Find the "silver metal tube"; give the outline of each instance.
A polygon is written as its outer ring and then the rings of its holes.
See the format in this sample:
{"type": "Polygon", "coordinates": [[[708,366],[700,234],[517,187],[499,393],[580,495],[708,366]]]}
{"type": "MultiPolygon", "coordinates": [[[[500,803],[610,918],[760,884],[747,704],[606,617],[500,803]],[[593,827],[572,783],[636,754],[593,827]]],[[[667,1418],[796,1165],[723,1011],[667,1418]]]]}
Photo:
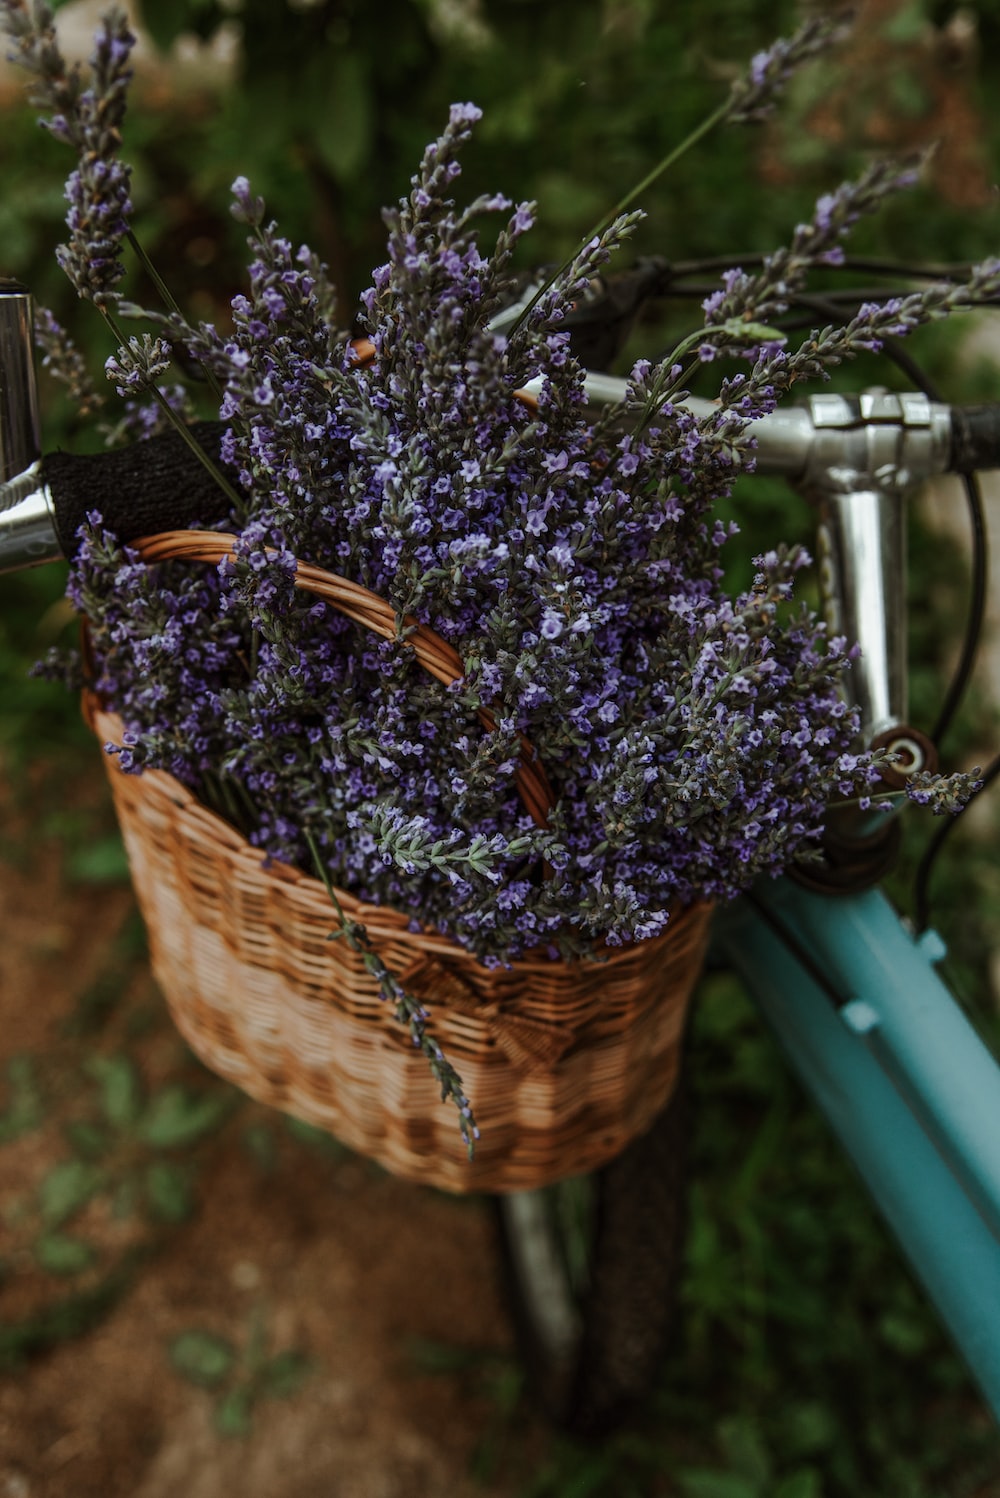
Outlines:
{"type": "Polygon", "coordinates": [[[23,473],[40,457],[40,430],[33,356],[33,331],[31,298],[26,288],[14,282],[0,280],[0,483],[23,473]]]}
{"type": "MultiPolygon", "coordinates": [[[[802,480],[808,472],[812,445],[816,435],[809,411],[799,407],[788,407],[768,414],[753,422],[750,430],[756,442],[756,469],[760,472],[784,476],[793,482],[802,480]]],[[[627,391],[627,381],[619,377],[587,371],[584,386],[589,410],[596,416],[605,406],[623,401],[627,391]]],[[[688,397],[682,404],[683,408],[702,420],[710,417],[717,408],[715,402],[699,397],[688,397]]],[[[543,378],[537,378],[524,386],[524,393],[536,397],[543,387],[543,378]]]]}
{"type": "Polygon", "coordinates": [[[832,631],[860,644],[862,653],[851,669],[848,689],[861,714],[864,742],[907,721],[905,512],[902,493],[859,488],[845,493],[825,493],[820,500],[820,522],[817,537],[820,582],[828,621],[832,631]]]}
{"type": "Polygon", "coordinates": [[[9,481],[0,488],[0,574],[61,559],[63,553],[59,544],[50,494],[40,476],[40,465],[36,462],[24,473],[9,481]]]}
{"type": "Polygon", "coordinates": [[[40,566],[44,562],[58,562],[64,554],[58,539],[49,491],[37,477],[30,483],[33,469],[24,474],[23,497],[0,514],[0,572],[18,572],[26,566],[40,566]]]}

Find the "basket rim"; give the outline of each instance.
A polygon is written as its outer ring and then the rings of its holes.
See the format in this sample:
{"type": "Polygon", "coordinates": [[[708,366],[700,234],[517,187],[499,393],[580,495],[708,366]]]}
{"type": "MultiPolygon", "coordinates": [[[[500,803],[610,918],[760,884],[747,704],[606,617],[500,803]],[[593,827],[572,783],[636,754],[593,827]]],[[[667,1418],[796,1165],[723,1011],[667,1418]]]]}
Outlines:
{"type": "MultiPolygon", "coordinates": [[[[296,559],[294,586],[317,597],[355,623],[388,640],[397,640],[411,649],[424,671],[448,688],[464,677],[466,667],[456,648],[430,627],[409,614],[402,621],[406,633],[400,633],[398,612],[382,596],[360,584],[315,564],[296,559]]],[[[133,539],[128,546],[146,563],[174,560],[200,562],[217,566],[235,555],[240,537],[230,532],[191,529],[165,531],[133,539]]],[[[517,732],[521,754],[512,774],[523,804],[536,825],[545,830],[556,799],[537,751],[523,732],[517,732]]],[[[488,732],[496,731],[496,719],[490,707],[483,702],[473,711],[488,732]]],[[[274,548],[267,547],[267,555],[276,555],[274,548]]]]}

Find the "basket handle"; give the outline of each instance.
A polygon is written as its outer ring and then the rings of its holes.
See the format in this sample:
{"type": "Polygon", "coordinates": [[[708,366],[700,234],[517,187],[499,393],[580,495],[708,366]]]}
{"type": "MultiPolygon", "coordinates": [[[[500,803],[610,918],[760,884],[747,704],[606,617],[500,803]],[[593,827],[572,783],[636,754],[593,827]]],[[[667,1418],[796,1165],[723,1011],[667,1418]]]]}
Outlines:
{"type": "MultiPolygon", "coordinates": [[[[398,639],[396,616],[390,604],[367,588],[309,563],[296,562],[295,586],[319,597],[343,615],[385,639],[398,639]]],[[[168,560],[198,561],[216,564],[233,554],[238,538],[231,534],[206,531],[175,530],[140,538],[128,544],[148,564],[168,560]]],[[[402,642],[412,649],[422,668],[445,685],[450,685],[464,676],[465,669],[458,651],[433,630],[409,616],[405,621],[409,632],[402,642]]],[[[537,826],[548,829],[548,815],[556,801],[546,775],[529,740],[520,733],[520,761],[513,774],[523,805],[537,826]]],[[[481,706],[475,711],[488,731],[496,731],[496,719],[487,707],[481,706]]]]}

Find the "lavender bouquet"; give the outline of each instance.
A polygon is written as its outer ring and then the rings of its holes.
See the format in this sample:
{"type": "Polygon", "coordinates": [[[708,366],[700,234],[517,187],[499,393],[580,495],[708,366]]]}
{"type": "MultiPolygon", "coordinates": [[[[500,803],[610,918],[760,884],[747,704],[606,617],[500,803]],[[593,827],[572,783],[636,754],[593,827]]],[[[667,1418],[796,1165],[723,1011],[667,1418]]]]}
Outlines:
{"type": "MultiPolygon", "coordinates": [[[[735,270],[706,302],[704,328],[662,361],[634,366],[624,401],[592,420],[564,324],[569,308],[636,223],[637,213],[613,213],[501,336],[490,320],[514,298],[513,250],[532,225],[535,207],[494,196],[455,206],[460,157],[480,112],[458,104],[387,223],[387,256],[362,299],[362,324],[375,356],[365,367],[337,322],[334,293],[316,256],[283,240],[245,179],[235,182],[233,212],[250,230],[249,288],[233,300],[231,329],[190,325],[171,303],[146,313],[121,297],[122,249],[131,240],[128,169],[118,156],[132,40],[121,12],[104,19],[88,84],[62,61],[47,4],[2,0],[1,15],[54,136],[76,152],[61,265],[110,325],[119,346],[106,371],[126,403],[114,436],[142,436],[189,417],[184,390],[162,381],[177,352],[200,367],[218,394],[227,492],[238,546],[217,570],[142,563],[92,516],[71,570],[69,594],[90,622],[95,689],[125,724],[123,744],[109,747],[127,771],[164,768],[236,823],[263,853],[321,875],[346,935],[429,1060],[468,1137],[475,1131],[460,1080],[427,1032],[428,1015],[340,910],[336,889],[397,908],[496,966],[542,950],[554,960],[663,933],[673,908],[696,899],[725,899],[817,851],[828,801],[874,795],[883,761],[856,748],[857,722],[841,690],[852,652],[807,610],[785,607],[805,552],[782,546],[759,558],[753,589],[733,599],[723,591],[720,551],[730,532],[713,509],[753,461],[753,424],[792,384],[1000,286],[997,263],[978,268],[969,281],[862,308],[846,326],[816,332],[792,349],[769,327],[814,265],[836,263],[848,229],[913,174],[881,164],[818,203],[815,216],[753,276],[735,270]],[[378,641],[293,587],[298,559],[361,582],[393,606],[396,638],[378,641]],[[415,622],[429,626],[460,652],[465,674],[449,689],[424,674],[406,642],[415,622]],[[683,406],[686,370],[723,353],[744,358],[744,371],[722,379],[713,413],[699,419],[683,406]],[[526,740],[547,772],[555,800],[544,827],[525,812],[514,778],[526,740]],[[482,249],[476,224],[500,217],[491,252],[482,249]],[[517,394],[531,380],[541,384],[532,410],[517,394]],[[123,320],[142,316],[147,331],[126,337],[123,320]]],[[[815,22],[755,59],[714,120],[759,117],[792,67],[825,42],[829,28],[815,22]]],[[[61,329],[41,318],[45,355],[82,401],[97,402],[61,329]]],[[[910,794],[945,810],[969,791],[967,781],[915,779],[910,794]]]]}

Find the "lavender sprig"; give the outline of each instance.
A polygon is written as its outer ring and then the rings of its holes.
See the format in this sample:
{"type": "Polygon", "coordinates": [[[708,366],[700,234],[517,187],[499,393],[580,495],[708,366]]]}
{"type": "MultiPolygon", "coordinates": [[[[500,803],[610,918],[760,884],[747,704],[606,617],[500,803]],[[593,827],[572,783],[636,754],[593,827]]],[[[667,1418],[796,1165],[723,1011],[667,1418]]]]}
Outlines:
{"type": "Polygon", "coordinates": [[[753,57],[747,73],[733,85],[726,109],[726,117],[734,123],[757,123],[769,117],[781,94],[796,71],[805,63],[828,50],[847,35],[853,20],[853,10],[841,10],[839,14],[818,15],[807,19],[792,37],[779,39],[753,57]]]}
{"type": "Polygon", "coordinates": [[[919,290],[879,302],[864,303],[846,324],[815,330],[794,350],[765,350],[756,361],[748,377],[738,376],[723,388],[720,410],[731,409],[738,405],[746,415],[772,408],[776,398],[801,381],[827,378],[829,369],[862,353],[879,353],[887,337],[905,337],[917,328],[966,308],[994,300],[1000,291],[1000,258],[992,257],[971,268],[964,282],[934,282],[919,290]]]}
{"type": "Polygon", "coordinates": [[[120,257],[132,209],[130,197],[130,169],[118,158],[130,76],[130,56],[135,41],[124,12],[114,7],[103,17],[91,61],[91,85],[83,89],[79,67],[68,67],[58,46],[51,7],[39,0],[0,0],[0,24],[17,45],[12,57],[36,78],[31,100],[49,111],[46,128],[75,151],[78,164],[66,183],[70,240],[56,250],[56,258],[80,296],[105,309],[119,297],[114,288],[124,275],[120,257]]]}
{"type": "MultiPolygon", "coordinates": [[[[807,20],[791,38],[778,40],[766,51],[756,55],[746,76],[733,85],[729,97],[712,112],[679,144],[670,150],[583,238],[582,248],[600,239],[625,214],[626,210],[653,186],[662,175],[718,125],[725,122],[744,123],[763,119],[771,112],[785,86],[798,68],[842,39],[849,27],[851,15],[845,12],[839,17],[814,17],[807,20]]],[[[516,326],[520,326],[532,312],[536,302],[564,277],[574,257],[570,256],[552,273],[521,314],[516,326]]]]}
{"type": "Polygon", "coordinates": [[[11,59],[25,67],[37,80],[31,94],[32,101],[50,112],[43,125],[76,152],[78,165],[67,180],[69,243],[58,248],[55,256],[81,298],[94,302],[121,347],[113,366],[123,373],[122,389],[146,388],[167,422],[174,426],[238,512],[241,498],[193,437],[171,402],[161,394],[155,378],[166,366],[160,361],[154,374],[149,363],[151,346],[125,338],[113,314],[122,297],[114,288],[124,275],[121,259],[123,240],[130,235],[129,167],[118,158],[131,73],[128,64],[135,41],[124,12],[113,6],[102,19],[90,62],[91,86],[83,89],[79,66],[68,67],[59,47],[51,7],[43,0],[0,0],[0,24],[17,45],[11,59]]]}
{"type": "Polygon", "coordinates": [[[361,956],[366,970],[378,985],[381,998],[391,1005],[395,1018],[408,1029],[413,1043],[429,1061],[431,1071],[441,1090],[441,1102],[452,1101],[458,1112],[460,1132],[465,1143],[469,1159],[473,1159],[475,1143],[480,1136],[469,1100],[462,1091],[462,1079],[427,1030],[430,1013],[422,1003],[407,991],[373,948],[364,925],[347,917],[331,881],[314,836],[307,830],[305,836],[315,869],[323,883],[338,920],[338,930],[330,934],[332,939],[343,938],[354,952],[361,956]]]}
{"type": "Polygon", "coordinates": [[[750,276],[737,267],[725,273],[722,288],[710,295],[703,304],[708,339],[727,324],[735,328],[741,318],[763,323],[786,310],[794,294],[801,289],[809,272],[817,266],[840,265],[843,261],[842,243],[861,217],[878,211],[890,196],[916,183],[922,158],[914,157],[898,162],[883,158],[872,163],[856,182],[845,182],[835,192],[820,196],[812,220],[797,227],[790,244],[765,257],[760,271],[750,276]]]}
{"type": "Polygon", "coordinates": [[[104,397],[97,390],[82,355],[71,336],[48,308],[36,306],[34,313],[34,334],[36,346],[41,350],[43,367],[49,371],[52,377],[65,385],[79,417],[84,418],[92,415],[104,405],[104,397]]]}

